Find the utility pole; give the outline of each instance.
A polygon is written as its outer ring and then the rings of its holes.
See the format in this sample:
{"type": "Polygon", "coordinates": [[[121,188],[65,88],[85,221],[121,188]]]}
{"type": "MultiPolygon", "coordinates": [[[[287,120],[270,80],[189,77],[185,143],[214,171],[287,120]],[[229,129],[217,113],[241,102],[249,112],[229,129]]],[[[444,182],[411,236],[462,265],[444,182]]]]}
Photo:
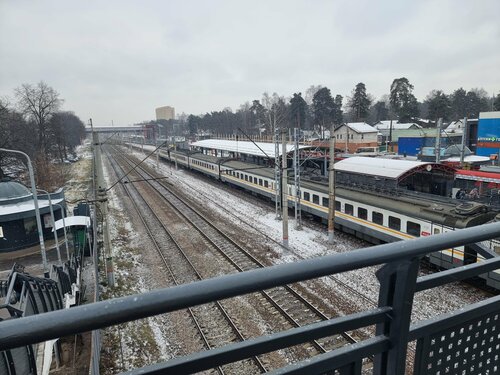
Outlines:
{"type": "MultiPolygon", "coordinates": [[[[392,144],[392,128],[393,130],[392,123],[393,122],[392,117],[390,121],[389,138],[389,144],[391,149],[391,153],[393,149],[392,144]]],[[[389,151],[388,147],[386,147],[386,153],[390,152],[389,151]]]]}
{"type": "Polygon", "coordinates": [[[302,229],[301,224],[301,199],[300,176],[300,168],[299,145],[299,129],[295,127],[294,132],[294,138],[295,142],[294,151],[294,172],[295,194],[295,216],[296,222],[295,229],[300,230],[302,229]]]}
{"type": "Polygon", "coordinates": [[[346,147],[346,151],[345,151],[348,155],[349,153],[349,130],[348,123],[345,124],[346,128],[346,143],[345,141],[346,147]]]}
{"type": "Polygon", "coordinates": [[[442,122],[442,118],[439,118],[437,122],[437,134],[435,148],[435,161],[436,163],[440,163],[441,143],[441,134],[442,122]]]}
{"type": "Polygon", "coordinates": [[[173,138],[174,146],[174,156],[175,168],[176,172],[178,170],[177,161],[176,146],[175,137],[173,138]]]}
{"type": "Polygon", "coordinates": [[[279,145],[279,139],[280,129],[275,127],[274,139],[275,151],[275,171],[274,175],[275,179],[275,207],[276,215],[275,220],[282,220],[281,211],[281,186],[280,177],[281,179],[280,170],[279,145]]]}
{"type": "Polygon", "coordinates": [[[282,196],[282,205],[283,227],[283,246],[287,248],[289,247],[288,230],[288,199],[287,168],[287,162],[286,139],[286,130],[287,129],[283,128],[281,133],[282,141],[282,182],[281,186],[282,196]]]}
{"type": "Polygon", "coordinates": [[[159,169],[159,155],[160,149],[158,147],[158,139],[155,139],[155,144],[157,148],[156,157],[156,168],[159,169]]]}
{"type": "Polygon", "coordinates": [[[332,124],[330,132],[330,139],[329,152],[330,156],[329,171],[329,195],[328,218],[328,242],[331,244],[335,243],[335,226],[334,228],[335,220],[335,180],[334,169],[335,141],[334,132],[335,126],[332,124]]]}
{"type": "Polygon", "coordinates": [[[460,155],[460,165],[462,169],[464,167],[465,147],[467,135],[467,117],[464,117],[463,122],[462,139],[461,143],[462,145],[460,155]]]}
{"type": "MultiPolygon", "coordinates": [[[[113,261],[111,249],[111,245],[109,233],[108,214],[107,193],[106,193],[101,154],[101,146],[99,142],[99,134],[93,131],[93,140],[95,155],[94,153],[95,163],[95,168],[97,176],[97,204],[103,217],[103,239],[105,259],[105,266],[107,277],[107,282],[110,287],[114,287],[115,283],[113,265],[113,261]]],[[[92,129],[92,121],[90,118],[90,122],[92,129]]]]}

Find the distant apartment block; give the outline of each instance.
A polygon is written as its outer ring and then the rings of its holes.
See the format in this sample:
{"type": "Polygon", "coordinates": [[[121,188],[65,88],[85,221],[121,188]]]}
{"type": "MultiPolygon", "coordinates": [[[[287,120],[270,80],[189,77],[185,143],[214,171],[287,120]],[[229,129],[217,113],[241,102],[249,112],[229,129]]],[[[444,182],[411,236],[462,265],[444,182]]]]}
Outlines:
{"type": "Polygon", "coordinates": [[[168,106],[164,106],[162,107],[156,108],[156,120],[170,120],[175,119],[175,109],[172,107],[168,106]]]}

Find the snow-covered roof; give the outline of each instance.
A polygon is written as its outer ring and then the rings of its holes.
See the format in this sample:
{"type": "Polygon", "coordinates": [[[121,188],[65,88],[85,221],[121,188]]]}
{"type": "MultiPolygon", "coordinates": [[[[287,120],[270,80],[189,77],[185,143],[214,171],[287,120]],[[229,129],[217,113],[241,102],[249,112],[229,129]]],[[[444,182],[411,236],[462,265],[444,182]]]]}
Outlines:
{"type": "Polygon", "coordinates": [[[0,201],[7,201],[11,200],[15,198],[23,198],[27,197],[32,196],[31,191],[25,186],[18,182],[7,179],[0,181],[0,201]]]}
{"type": "Polygon", "coordinates": [[[449,123],[445,130],[446,132],[451,133],[462,133],[463,131],[463,124],[462,120],[457,120],[459,121],[453,121],[449,123]]]}
{"type": "Polygon", "coordinates": [[[376,129],[370,125],[364,122],[356,122],[354,123],[348,123],[343,125],[345,125],[354,131],[358,133],[376,133],[378,129],[376,129]]]}
{"type": "Polygon", "coordinates": [[[83,226],[90,227],[90,217],[86,216],[70,216],[65,218],[63,219],[65,220],[61,219],[57,220],[55,223],[56,230],[63,228],[65,223],[66,228],[73,226],[83,226]]]}
{"type": "MultiPolygon", "coordinates": [[[[275,143],[269,143],[257,142],[254,144],[253,142],[245,141],[219,140],[217,139],[209,139],[205,140],[202,140],[191,143],[191,146],[212,149],[221,150],[263,157],[267,156],[271,158],[275,158],[275,143]]],[[[287,153],[294,151],[294,145],[288,144],[286,146],[287,153]]],[[[299,149],[311,148],[311,146],[299,146],[299,149]]],[[[280,156],[282,153],[282,149],[280,144],[279,151],[280,156]]]]}
{"type": "MultiPolygon", "coordinates": [[[[9,204],[0,206],[0,216],[26,212],[35,210],[34,200],[25,201],[13,204],[9,204]]],[[[49,201],[44,199],[38,199],[39,210],[44,208],[49,207],[49,201]]],[[[64,199],[52,199],[52,205],[60,204],[64,199]]],[[[58,207],[55,207],[54,210],[58,209],[58,207]]]]}
{"type": "MultiPolygon", "coordinates": [[[[490,161],[490,158],[488,157],[474,155],[464,156],[464,162],[473,163],[486,162],[490,161]]],[[[450,162],[460,162],[460,157],[458,156],[455,156],[445,159],[445,161],[450,162]]]]}
{"type": "MultiPolygon", "coordinates": [[[[396,123],[398,122],[393,120],[392,123],[392,129],[395,130],[403,130],[413,128],[421,128],[421,126],[417,124],[413,123],[396,123]]],[[[389,120],[383,120],[385,121],[381,121],[374,125],[375,128],[379,130],[389,130],[391,127],[391,121],[389,120]]]]}
{"type": "Polygon", "coordinates": [[[395,179],[414,168],[427,164],[434,164],[432,163],[418,162],[414,161],[389,159],[367,157],[350,157],[335,163],[335,170],[383,177],[395,179]]]}

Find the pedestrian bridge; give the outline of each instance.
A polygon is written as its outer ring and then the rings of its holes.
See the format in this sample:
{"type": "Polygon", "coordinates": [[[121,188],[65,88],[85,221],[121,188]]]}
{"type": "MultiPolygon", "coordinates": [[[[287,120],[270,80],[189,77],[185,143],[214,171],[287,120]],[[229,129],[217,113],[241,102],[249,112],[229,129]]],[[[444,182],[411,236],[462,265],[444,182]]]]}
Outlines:
{"type": "MultiPolygon", "coordinates": [[[[128,372],[128,374],[188,374],[214,368],[223,374],[222,365],[340,333],[374,325],[376,329],[370,338],[279,369],[271,369],[272,374],[359,374],[363,373],[402,375],[407,371],[416,374],[494,374],[500,373],[500,296],[496,295],[480,302],[428,320],[412,322],[410,318],[416,293],[499,269],[500,257],[418,278],[419,260],[431,252],[500,237],[500,222],[448,233],[382,245],[364,249],[229,275],[203,281],[97,303],[8,320],[0,322],[0,350],[8,353],[20,347],[29,348],[34,343],[101,328],[154,315],[171,312],[206,303],[288,284],[373,266],[381,266],[377,272],[380,287],[377,307],[346,316],[338,317],[306,326],[246,340],[218,348],[188,355],[128,372]],[[416,348],[415,359],[410,361],[407,356],[409,344],[416,348]]],[[[95,362],[98,358],[98,352],[92,357],[95,362]]]]}

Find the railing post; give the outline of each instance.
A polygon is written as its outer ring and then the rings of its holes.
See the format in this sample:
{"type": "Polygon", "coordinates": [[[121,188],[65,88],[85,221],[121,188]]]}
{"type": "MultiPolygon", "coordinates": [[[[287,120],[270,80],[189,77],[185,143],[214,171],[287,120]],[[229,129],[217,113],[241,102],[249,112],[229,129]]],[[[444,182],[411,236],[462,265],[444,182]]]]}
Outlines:
{"type": "Polygon", "coordinates": [[[377,272],[377,277],[380,283],[379,306],[389,306],[393,309],[390,322],[377,325],[376,330],[376,335],[385,335],[391,340],[391,349],[376,356],[374,360],[374,374],[379,375],[387,374],[398,375],[404,375],[405,371],[408,333],[418,271],[419,261],[418,257],[413,259],[397,263],[388,263],[377,272]]]}

